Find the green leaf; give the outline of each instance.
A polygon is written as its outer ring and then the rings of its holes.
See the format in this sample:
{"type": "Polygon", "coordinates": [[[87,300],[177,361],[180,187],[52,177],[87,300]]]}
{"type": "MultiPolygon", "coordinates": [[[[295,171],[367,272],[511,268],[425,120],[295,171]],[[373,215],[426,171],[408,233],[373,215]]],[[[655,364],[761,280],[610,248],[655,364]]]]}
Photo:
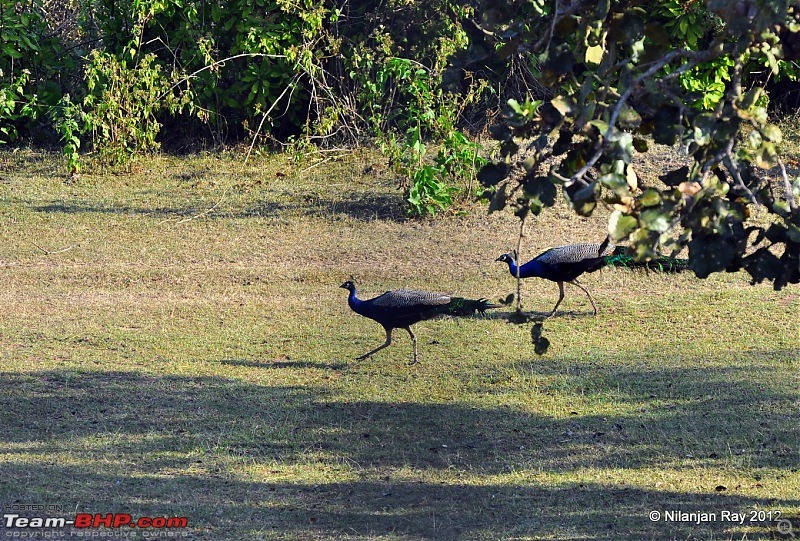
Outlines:
{"type": "Polygon", "coordinates": [[[488,213],[492,213],[496,211],[499,211],[505,208],[507,201],[506,184],[502,184],[493,195],[490,201],[490,204],[488,209],[488,213]]]}
{"type": "Polygon", "coordinates": [[[592,182],[588,185],[584,186],[577,182],[565,187],[564,191],[567,198],[573,209],[581,216],[590,216],[597,204],[597,197],[599,193],[599,186],[596,182],[592,182]]]}
{"type": "Polygon", "coordinates": [[[746,110],[749,109],[756,104],[764,92],[763,87],[755,86],[749,90],[741,100],[739,107],[746,110]]]}
{"type": "Polygon", "coordinates": [[[601,135],[605,135],[609,127],[608,123],[602,120],[598,119],[594,119],[589,121],[589,125],[593,126],[597,128],[601,135]]]}
{"type": "Polygon", "coordinates": [[[585,61],[590,64],[599,65],[602,61],[603,55],[605,51],[604,47],[601,45],[595,45],[587,48],[585,55],[585,61]]]}
{"type": "Polygon", "coordinates": [[[669,230],[670,226],[670,213],[660,208],[650,208],[641,212],[640,217],[640,222],[642,226],[652,231],[663,233],[669,230]]]}
{"type": "Polygon", "coordinates": [[[638,41],[646,35],[645,19],[650,18],[644,9],[637,7],[631,7],[626,10],[623,17],[622,27],[625,37],[629,42],[634,41],[638,41]]]}
{"type": "Polygon", "coordinates": [[[520,115],[524,114],[524,111],[522,105],[516,99],[512,98],[507,101],[507,102],[513,111],[520,115]]]}
{"type": "Polygon", "coordinates": [[[633,138],[632,134],[614,129],[608,140],[610,147],[607,154],[609,158],[619,160],[621,160],[626,163],[630,163],[633,157],[633,138]]]}
{"type": "Polygon", "coordinates": [[[554,205],[557,192],[556,186],[550,181],[548,177],[542,176],[538,176],[524,182],[524,193],[530,198],[535,199],[543,206],[549,207],[554,205]]]}
{"type": "Polygon", "coordinates": [[[638,222],[635,217],[626,215],[618,210],[614,210],[609,218],[608,229],[611,239],[616,242],[626,239],[638,226],[638,222]]]}
{"type": "Polygon", "coordinates": [[[600,176],[598,180],[602,185],[610,190],[618,196],[629,196],[630,192],[627,179],[624,175],[612,172],[600,176]]]}
{"type": "Polygon", "coordinates": [[[778,156],[774,143],[766,141],[762,144],[759,152],[755,153],[754,160],[755,165],[763,169],[769,169],[774,166],[777,160],[778,156]]]}
{"type": "Polygon", "coordinates": [[[680,111],[674,107],[662,106],[657,110],[654,120],[654,127],[653,138],[656,143],[670,146],[675,144],[678,140],[680,132],[680,111]]]}
{"type": "Polygon", "coordinates": [[[782,143],[782,135],[781,131],[779,127],[773,124],[768,124],[761,127],[760,130],[761,134],[768,140],[774,143],[782,143]]]}
{"type": "Polygon", "coordinates": [[[623,104],[618,117],[618,126],[622,129],[632,131],[639,127],[642,121],[642,117],[637,110],[627,104],[623,104]]]}
{"type": "Polygon", "coordinates": [[[763,247],[742,259],[744,268],[752,277],[751,284],[760,283],[766,279],[772,281],[778,278],[779,274],[780,264],[778,257],[771,253],[768,248],[763,247]]]}
{"type": "Polygon", "coordinates": [[[644,53],[640,55],[639,61],[645,63],[649,63],[661,58],[667,52],[670,41],[670,36],[666,29],[660,24],[656,22],[648,22],[645,27],[645,33],[646,37],[644,53]]]}
{"type": "Polygon", "coordinates": [[[560,95],[550,100],[550,104],[563,116],[567,116],[571,113],[573,109],[573,105],[570,99],[564,96],[560,95]]]}
{"type": "Polygon", "coordinates": [[[792,242],[800,244],[800,227],[790,223],[787,229],[787,236],[792,242]]]}
{"type": "Polygon", "coordinates": [[[780,70],[779,65],[777,59],[770,49],[765,51],[763,51],[768,61],[768,65],[772,71],[773,75],[778,75],[780,70]]]}
{"type": "Polygon", "coordinates": [[[23,54],[13,47],[14,46],[7,45],[3,47],[3,51],[5,55],[11,58],[16,59],[22,58],[23,54]]]}
{"type": "Polygon", "coordinates": [[[640,201],[643,207],[650,207],[655,206],[661,203],[662,199],[661,193],[657,190],[652,188],[647,188],[640,197],[640,201]]]}

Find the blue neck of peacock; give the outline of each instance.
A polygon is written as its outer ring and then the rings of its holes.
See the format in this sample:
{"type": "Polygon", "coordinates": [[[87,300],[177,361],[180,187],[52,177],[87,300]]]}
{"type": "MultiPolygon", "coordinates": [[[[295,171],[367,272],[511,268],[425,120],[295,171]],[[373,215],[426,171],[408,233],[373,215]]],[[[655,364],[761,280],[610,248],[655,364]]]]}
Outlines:
{"type": "Polygon", "coordinates": [[[349,293],[348,300],[348,304],[351,309],[357,313],[361,313],[361,309],[364,302],[356,297],[356,291],[354,287],[349,293]]]}
{"type": "MultiPolygon", "coordinates": [[[[549,274],[548,272],[549,268],[547,264],[541,262],[536,259],[534,259],[520,266],[519,274],[521,278],[540,277],[545,277],[549,274]]],[[[512,276],[516,277],[517,273],[517,267],[516,263],[510,262],[509,265],[510,272],[512,276]]]]}
{"type": "Polygon", "coordinates": [[[517,265],[513,260],[509,258],[506,262],[507,262],[509,269],[511,275],[515,277],[516,277],[517,269],[517,265]]]}

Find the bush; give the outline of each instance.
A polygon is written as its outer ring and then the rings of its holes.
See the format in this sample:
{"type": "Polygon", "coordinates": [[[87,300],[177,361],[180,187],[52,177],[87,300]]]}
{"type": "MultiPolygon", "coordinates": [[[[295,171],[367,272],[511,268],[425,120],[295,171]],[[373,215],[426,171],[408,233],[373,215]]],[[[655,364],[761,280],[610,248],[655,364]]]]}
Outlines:
{"type": "Polygon", "coordinates": [[[64,54],[58,40],[49,29],[44,15],[36,2],[14,2],[2,0],[0,4],[0,81],[0,144],[6,144],[32,132],[32,124],[60,101],[62,91],[58,83],[74,66],[70,57],[64,54]]]}

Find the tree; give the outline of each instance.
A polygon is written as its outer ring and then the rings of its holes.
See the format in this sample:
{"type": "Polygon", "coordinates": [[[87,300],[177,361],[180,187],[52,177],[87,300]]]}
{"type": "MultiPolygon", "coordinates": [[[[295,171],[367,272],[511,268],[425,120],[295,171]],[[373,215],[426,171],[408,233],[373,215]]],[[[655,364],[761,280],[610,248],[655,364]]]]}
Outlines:
{"type": "Polygon", "coordinates": [[[675,254],[688,247],[691,270],[702,279],[715,272],[745,270],[755,284],[768,279],[777,290],[800,281],[800,179],[791,180],[779,153],[782,132],[769,120],[765,88],[750,75],[752,66],[764,65],[777,74],[782,64],[800,57],[800,10],[787,0],[706,0],[705,7],[714,23],[684,34],[692,36],[677,43],[661,11],[652,9],[652,2],[632,0],[535,0],[488,10],[481,25],[483,39],[501,56],[520,55],[531,65],[538,66],[541,81],[552,90],[552,96],[510,102],[505,115],[490,131],[500,145],[501,159],[482,168],[479,177],[492,199],[490,211],[512,204],[521,221],[554,204],[559,187],[576,213],[589,216],[599,204],[612,208],[607,231],[614,242],[627,241],[634,257],[643,261],[665,251],[675,254]],[[633,154],[648,152],[647,135],[657,143],[686,146],[692,165],[663,173],[661,186],[642,186],[632,163],[633,154]],[[703,100],[704,92],[685,82],[708,72],[720,73],[717,100],[703,100]],[[767,209],[770,225],[760,225],[748,220],[753,207],[767,209]]]}

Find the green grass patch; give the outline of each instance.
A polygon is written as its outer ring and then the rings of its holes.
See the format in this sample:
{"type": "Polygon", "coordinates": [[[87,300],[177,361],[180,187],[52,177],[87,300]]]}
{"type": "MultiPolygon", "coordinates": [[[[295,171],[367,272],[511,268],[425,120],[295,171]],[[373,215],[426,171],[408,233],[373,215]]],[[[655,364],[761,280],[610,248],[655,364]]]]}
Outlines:
{"type": "MultiPolygon", "coordinates": [[[[296,163],[283,156],[261,156],[243,167],[241,154],[147,159],[127,175],[85,175],[72,185],[62,181],[58,156],[22,151],[0,157],[0,503],[63,504],[68,517],[76,512],[189,517],[189,528],[178,533],[195,539],[388,540],[432,539],[781,539],[776,521],[749,520],[751,511],[780,511],[800,535],[800,335],[798,290],[749,285],[744,274],[718,275],[701,282],[688,273],[673,276],[608,269],[584,277],[601,310],[595,318],[584,293],[569,287],[558,315],[543,324],[552,348],[541,358],[534,353],[529,327],[508,324],[501,309],[487,316],[417,323],[421,364],[408,366],[412,348],[406,332],[397,330],[394,345],[361,362],[353,359],[384,341],[381,326],[350,311],[340,284],[353,275],[363,298],[403,286],[497,300],[517,288],[504,266],[493,259],[516,245],[517,222],[511,214],[487,215],[478,204],[465,215],[422,221],[405,221],[396,179],[369,152],[355,152],[324,162],[296,163]],[[716,514],[715,521],[699,522],[662,519],[665,511],[716,514]],[[721,512],[747,513],[743,524],[722,520],[721,512]]],[[[524,246],[527,258],[553,245],[604,238],[604,215],[581,220],[560,206],[532,222],[524,246]]],[[[559,295],[556,284],[530,279],[522,285],[527,310],[549,312],[559,295]]]]}

